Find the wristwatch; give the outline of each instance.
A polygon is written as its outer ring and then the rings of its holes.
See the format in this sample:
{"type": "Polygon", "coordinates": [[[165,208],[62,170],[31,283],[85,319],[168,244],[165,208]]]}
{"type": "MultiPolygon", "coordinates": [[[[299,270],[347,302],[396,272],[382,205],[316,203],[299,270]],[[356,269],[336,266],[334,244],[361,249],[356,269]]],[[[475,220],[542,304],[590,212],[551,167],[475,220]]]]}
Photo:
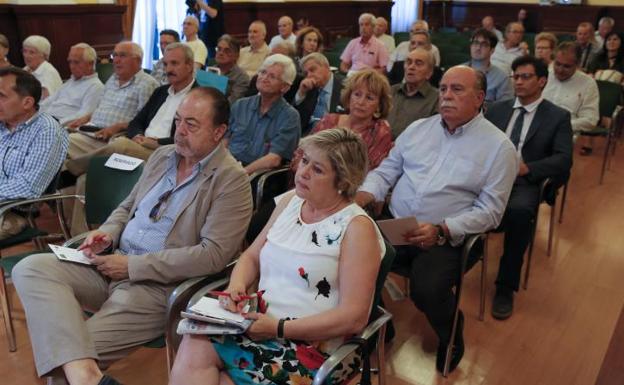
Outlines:
{"type": "Polygon", "coordinates": [[[437,238],[436,244],[439,246],[443,246],[446,242],[447,240],[444,231],[443,227],[440,225],[438,225],[434,226],[438,229],[437,238]]]}

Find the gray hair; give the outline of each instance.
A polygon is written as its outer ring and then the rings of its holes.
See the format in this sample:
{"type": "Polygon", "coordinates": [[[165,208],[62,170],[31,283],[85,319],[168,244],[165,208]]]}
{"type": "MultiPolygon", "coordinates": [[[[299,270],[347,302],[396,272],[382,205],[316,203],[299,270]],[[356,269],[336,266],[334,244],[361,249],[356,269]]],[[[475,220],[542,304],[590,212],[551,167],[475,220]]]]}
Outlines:
{"type": "Polygon", "coordinates": [[[228,34],[224,34],[218,39],[217,43],[218,42],[224,41],[229,47],[231,49],[238,55],[240,51],[240,44],[238,40],[234,37],[228,34]]]}
{"type": "Polygon", "coordinates": [[[358,19],[358,23],[360,23],[366,20],[370,20],[370,21],[373,27],[376,23],[376,19],[374,15],[370,13],[364,13],[360,15],[358,19]]]}
{"type": "Polygon", "coordinates": [[[165,53],[171,51],[175,49],[182,49],[184,54],[186,64],[187,63],[194,63],[194,53],[190,46],[187,44],[180,42],[177,42],[173,43],[169,43],[165,49],[165,53]]]}
{"type": "Polygon", "coordinates": [[[255,24],[261,27],[261,28],[265,35],[266,35],[267,32],[266,25],[263,20],[256,20],[252,22],[251,22],[249,26],[255,24]]]}
{"type": "Polygon", "coordinates": [[[183,21],[183,22],[187,22],[189,21],[193,23],[197,28],[199,31],[199,21],[196,17],[192,15],[187,15],[183,21]]]}
{"type": "Polygon", "coordinates": [[[417,20],[413,22],[410,27],[410,31],[413,29],[420,30],[429,31],[429,26],[427,21],[423,20],[417,20]],[[424,28],[415,28],[418,26],[422,26],[424,28]]]}
{"type": "Polygon", "coordinates": [[[296,53],[296,51],[295,46],[291,43],[287,41],[281,41],[280,43],[274,44],[271,50],[280,49],[281,49],[286,52],[287,56],[294,58],[296,53]]]}
{"type": "Polygon", "coordinates": [[[302,139],[300,143],[300,148],[304,150],[311,147],[319,150],[327,156],[335,173],[334,186],[342,196],[350,200],[353,198],[366,177],[368,165],[367,147],[360,135],[351,130],[339,127],[322,131],[316,134],[308,136],[302,139]]]}
{"type": "Polygon", "coordinates": [[[329,69],[330,65],[326,56],[318,52],[314,52],[307,55],[300,60],[300,64],[302,68],[308,61],[313,61],[322,66],[328,67],[329,69]]]}
{"type": "Polygon", "coordinates": [[[48,61],[51,49],[51,45],[48,39],[42,36],[38,35],[32,35],[28,37],[23,41],[23,46],[33,48],[44,55],[45,59],[48,61]]]}
{"type": "Polygon", "coordinates": [[[82,42],[71,46],[71,49],[83,49],[83,60],[87,62],[93,62],[95,66],[97,59],[97,54],[94,48],[89,45],[89,44],[82,42]]]}
{"type": "Polygon", "coordinates": [[[287,56],[280,54],[274,54],[267,57],[259,68],[259,72],[271,66],[276,64],[281,66],[283,71],[282,74],[282,81],[291,86],[296,76],[296,69],[293,60],[287,56]]]}
{"type": "Polygon", "coordinates": [[[130,41],[121,41],[121,42],[117,44],[129,44],[131,48],[131,53],[135,56],[142,60],[143,56],[143,50],[141,46],[134,42],[130,41]]]}
{"type": "Polygon", "coordinates": [[[615,23],[615,20],[611,17],[605,16],[600,19],[598,25],[604,24],[608,24],[609,26],[613,27],[615,23]]]}
{"type": "Polygon", "coordinates": [[[430,49],[428,50],[421,47],[418,47],[410,51],[408,55],[414,52],[424,53],[426,56],[426,58],[425,62],[429,67],[432,71],[435,67],[435,59],[433,54],[431,50],[430,49]]]}

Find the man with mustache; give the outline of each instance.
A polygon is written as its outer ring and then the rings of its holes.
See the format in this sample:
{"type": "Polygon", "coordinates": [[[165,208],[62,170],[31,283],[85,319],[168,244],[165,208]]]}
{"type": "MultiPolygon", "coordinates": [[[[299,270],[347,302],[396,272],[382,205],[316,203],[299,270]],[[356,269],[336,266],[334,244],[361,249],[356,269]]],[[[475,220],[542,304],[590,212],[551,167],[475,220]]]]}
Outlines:
{"type": "Polygon", "coordinates": [[[246,173],[222,143],[229,116],[229,104],[221,92],[213,88],[198,87],[190,92],[178,107],[175,116],[176,127],[175,145],[161,146],[149,159],[140,179],[130,194],[99,229],[90,233],[80,247],[94,266],[62,262],[53,254],[35,254],[21,261],[13,270],[13,281],[25,309],[38,376],[52,376],[48,384],[113,385],[119,383],[99,370],[127,355],[135,348],[164,334],[168,295],[181,280],[220,272],[237,254],[251,215],[252,205],[250,186],[246,173]],[[95,311],[91,318],[84,320],[83,306],[95,311]]]}
{"type": "MultiPolygon", "coordinates": [[[[174,114],[179,105],[192,88],[197,87],[194,77],[194,58],[192,49],[183,43],[171,43],[165,48],[164,63],[164,68],[169,84],[157,88],[145,105],[129,124],[126,136],[117,137],[102,147],[78,157],[66,161],[65,166],[68,170],[64,179],[71,180],[70,172],[74,177],[79,177],[86,173],[91,159],[97,156],[108,156],[114,153],[122,154],[146,160],[160,145],[172,144],[176,128],[174,121],[174,114]]],[[[72,234],[78,234],[87,230],[84,220],[84,209],[82,204],[76,202],[72,216],[72,234]]],[[[84,194],[85,177],[81,177],[76,184],[76,193],[84,194]]]]}
{"type": "Polygon", "coordinates": [[[439,87],[439,115],[413,122],[397,139],[387,158],[374,170],[370,172],[356,197],[356,202],[363,206],[373,202],[383,202],[392,187],[393,191],[386,211],[389,216],[399,218],[414,216],[418,222],[417,228],[405,228],[405,239],[410,245],[397,247],[397,262],[410,265],[410,297],[417,307],[424,312],[439,338],[436,362],[436,368],[442,372],[447,347],[450,342],[454,346],[450,366],[451,371],[457,367],[464,353],[463,331],[463,316],[461,312],[455,341],[449,341],[456,304],[452,289],[459,274],[461,249],[467,235],[485,232],[498,226],[504,212],[518,169],[516,150],[504,133],[484,118],[480,110],[485,98],[485,79],[482,73],[466,66],[456,66],[445,72],[439,87]]]}

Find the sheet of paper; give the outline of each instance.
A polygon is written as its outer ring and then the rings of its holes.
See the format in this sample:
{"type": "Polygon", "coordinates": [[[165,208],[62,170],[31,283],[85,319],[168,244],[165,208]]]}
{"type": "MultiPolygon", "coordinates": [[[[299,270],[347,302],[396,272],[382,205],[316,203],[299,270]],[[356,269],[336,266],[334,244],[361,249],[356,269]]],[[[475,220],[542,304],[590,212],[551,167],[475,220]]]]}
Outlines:
{"type": "Polygon", "coordinates": [[[383,220],[376,221],[384,235],[392,245],[408,245],[409,243],[405,240],[404,235],[410,231],[414,230],[418,227],[418,223],[415,217],[407,217],[403,218],[383,220]]]}
{"type": "Polygon", "coordinates": [[[63,261],[74,262],[83,264],[92,265],[91,261],[86,257],[82,251],[75,249],[49,244],[49,246],[52,251],[59,259],[63,261]]]}
{"type": "Polygon", "coordinates": [[[214,298],[206,297],[202,297],[199,301],[190,308],[191,311],[201,314],[213,317],[236,322],[242,322],[246,319],[240,314],[231,312],[221,307],[218,300],[214,298]]]}
{"type": "Polygon", "coordinates": [[[126,171],[132,171],[136,169],[143,161],[142,159],[116,153],[113,153],[106,162],[104,166],[111,168],[126,171]]]}

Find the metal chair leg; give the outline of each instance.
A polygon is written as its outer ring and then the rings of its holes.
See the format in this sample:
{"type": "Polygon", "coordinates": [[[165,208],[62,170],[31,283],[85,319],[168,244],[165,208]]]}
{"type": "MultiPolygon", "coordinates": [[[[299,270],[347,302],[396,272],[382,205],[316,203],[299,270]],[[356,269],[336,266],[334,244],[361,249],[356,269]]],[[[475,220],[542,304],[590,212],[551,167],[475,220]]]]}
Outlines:
{"type": "Polygon", "coordinates": [[[480,301],[480,305],[479,318],[480,321],[484,321],[485,306],[486,288],[487,273],[488,255],[488,249],[487,251],[488,243],[488,237],[487,235],[483,237],[483,249],[481,273],[480,301]]]}
{"type": "Polygon", "coordinates": [[[531,238],[529,245],[527,257],[527,262],[525,272],[524,280],[524,284],[523,286],[526,291],[528,287],[528,282],[530,271],[532,256],[533,248],[535,240],[536,231],[537,225],[537,221],[539,212],[539,208],[538,208],[533,226],[533,230],[531,238]]]}
{"type": "Polygon", "coordinates": [[[379,331],[379,337],[377,345],[377,358],[378,362],[377,363],[378,369],[377,373],[378,379],[378,385],[385,385],[386,371],[385,362],[385,337],[387,326],[388,325],[384,323],[379,331]]]}
{"type": "Polygon", "coordinates": [[[602,166],[601,171],[599,184],[603,183],[604,176],[606,169],[607,161],[609,157],[609,150],[611,143],[611,136],[610,132],[607,136],[607,141],[605,151],[604,153],[602,166]]]}
{"type": "Polygon", "coordinates": [[[3,315],[6,333],[10,352],[16,352],[16,340],[12,322],[12,318],[10,308],[7,289],[6,286],[5,273],[4,269],[0,267],[0,299],[3,315]]]}
{"type": "Polygon", "coordinates": [[[563,188],[563,191],[561,203],[559,217],[559,223],[561,224],[563,220],[563,214],[566,200],[568,187],[569,179],[565,184],[563,188]]]}
{"type": "Polygon", "coordinates": [[[554,232],[555,220],[555,216],[557,204],[557,200],[555,195],[555,199],[552,206],[551,207],[550,215],[549,232],[548,241],[547,252],[547,256],[550,257],[551,255],[553,236],[554,232]]]}

